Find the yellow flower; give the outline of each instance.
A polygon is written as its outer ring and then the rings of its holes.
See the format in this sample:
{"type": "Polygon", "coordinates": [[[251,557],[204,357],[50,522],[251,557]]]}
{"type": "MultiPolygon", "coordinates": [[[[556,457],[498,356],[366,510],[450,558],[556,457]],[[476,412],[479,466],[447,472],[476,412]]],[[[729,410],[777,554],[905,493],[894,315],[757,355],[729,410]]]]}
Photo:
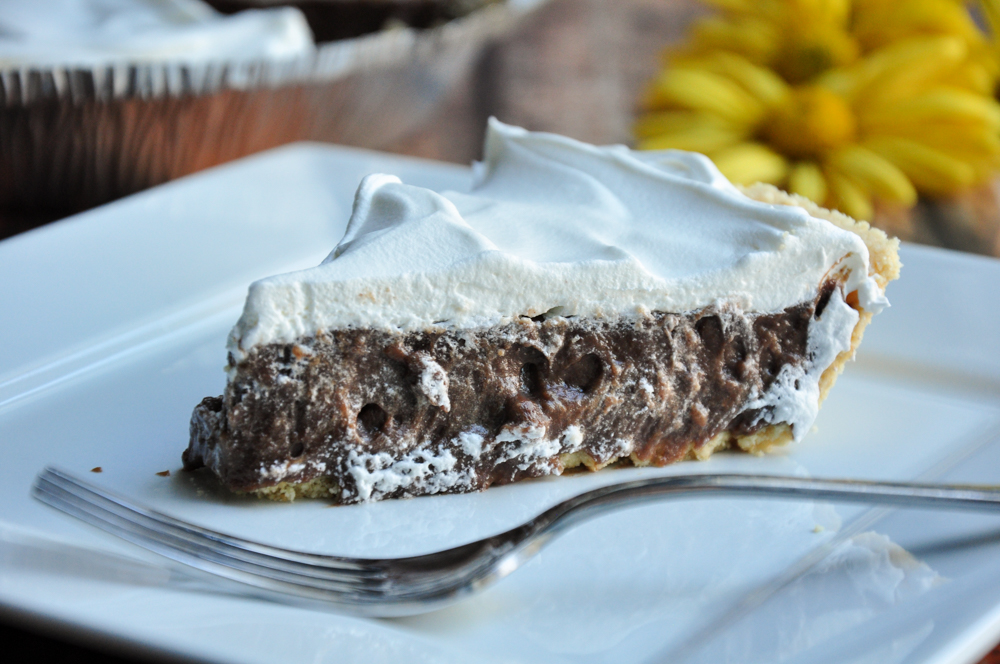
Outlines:
{"type": "MultiPolygon", "coordinates": [[[[864,220],[872,217],[873,198],[911,206],[919,195],[949,195],[986,179],[1000,164],[1000,106],[991,95],[998,73],[992,44],[959,0],[712,0],[717,12],[692,24],[688,40],[665,54],[665,68],[649,85],[634,131],[641,149],[677,148],[707,153],[726,176],[738,183],[769,182],[864,220]]],[[[995,6],[1000,20],[1000,0],[987,0],[995,6]]]]}

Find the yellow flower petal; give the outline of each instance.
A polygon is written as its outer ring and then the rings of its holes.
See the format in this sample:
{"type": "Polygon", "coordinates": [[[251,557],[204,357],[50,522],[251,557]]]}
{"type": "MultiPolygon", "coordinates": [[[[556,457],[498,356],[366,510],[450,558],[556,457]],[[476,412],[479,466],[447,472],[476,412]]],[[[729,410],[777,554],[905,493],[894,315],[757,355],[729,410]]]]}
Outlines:
{"type": "Polygon", "coordinates": [[[993,99],[965,90],[948,87],[939,87],[913,96],[889,106],[875,109],[861,105],[859,109],[860,122],[865,131],[872,132],[896,128],[902,124],[924,126],[928,123],[943,122],[962,124],[973,123],[1000,130],[1000,103],[993,99]]]}
{"type": "Polygon", "coordinates": [[[718,116],[696,111],[651,111],[640,116],[633,125],[633,133],[639,138],[648,138],[667,133],[682,131],[705,126],[734,129],[739,126],[726,121],[718,116]]]}
{"type": "Polygon", "coordinates": [[[900,92],[905,92],[955,66],[968,54],[968,48],[961,38],[948,36],[911,38],[891,45],[869,54],[856,65],[845,70],[832,70],[819,78],[816,83],[860,103],[871,103],[884,97],[893,97],[900,92]]]}
{"type": "Polygon", "coordinates": [[[997,76],[981,63],[970,62],[958,68],[947,77],[949,83],[958,87],[964,88],[979,95],[988,96],[992,95],[997,76]]]}
{"type": "Polygon", "coordinates": [[[820,205],[824,204],[828,195],[828,188],[824,175],[818,165],[812,162],[799,162],[791,167],[788,177],[788,191],[805,197],[820,205]]]}
{"type": "Polygon", "coordinates": [[[751,125],[757,122],[764,112],[763,105],[739,86],[723,76],[701,69],[674,67],[664,72],[654,81],[647,98],[647,105],[652,108],[660,108],[673,106],[712,113],[736,123],[751,125]]]}
{"type": "Polygon", "coordinates": [[[827,177],[837,208],[856,219],[868,221],[873,217],[873,206],[870,198],[859,185],[843,174],[832,171],[827,173],[827,177]]]}
{"type": "Polygon", "coordinates": [[[674,61],[677,66],[689,66],[704,69],[725,76],[742,87],[766,106],[771,107],[781,104],[787,97],[791,88],[780,76],[770,69],[756,65],[744,57],[734,53],[718,51],[707,56],[697,56],[686,60],[680,59],[674,61]]]}
{"type": "Polygon", "coordinates": [[[970,42],[981,40],[982,36],[963,3],[952,0],[908,0],[904,2],[855,2],[854,23],[854,32],[867,49],[874,49],[916,35],[941,34],[953,35],[970,42]]]}
{"type": "Polygon", "coordinates": [[[905,69],[887,72],[874,80],[859,92],[856,98],[859,104],[867,104],[872,107],[887,106],[909,97],[925,87],[946,81],[956,70],[957,61],[943,55],[929,59],[905,69]]]}
{"type": "Polygon", "coordinates": [[[746,185],[762,182],[778,185],[785,180],[789,169],[788,162],[781,156],[766,146],[759,143],[747,142],[717,152],[710,155],[721,172],[733,182],[746,185]]]}
{"type": "Polygon", "coordinates": [[[917,193],[913,185],[904,173],[895,165],[880,155],[860,146],[852,145],[838,150],[831,154],[829,162],[836,170],[847,175],[863,187],[880,197],[888,201],[901,203],[910,206],[916,203],[917,193]]]}
{"type": "Polygon", "coordinates": [[[639,140],[637,145],[638,149],[649,150],[675,149],[705,153],[716,151],[739,143],[746,138],[746,132],[724,127],[704,125],[682,130],[664,133],[639,140]]]}
{"type": "Polygon", "coordinates": [[[697,21],[691,26],[692,46],[700,52],[719,50],[734,51],[757,63],[769,62],[779,44],[778,28],[767,21],[752,17],[741,17],[729,20],[716,16],[710,16],[697,21]]]}
{"type": "Polygon", "coordinates": [[[1000,138],[995,129],[969,124],[936,125],[929,124],[924,126],[916,125],[901,125],[895,128],[886,128],[881,132],[881,136],[889,136],[909,139],[940,151],[962,160],[973,160],[1000,155],[1000,138]]]}
{"type": "Polygon", "coordinates": [[[865,146],[889,160],[903,171],[919,191],[932,195],[945,195],[952,194],[976,182],[976,170],[973,166],[942,151],[927,146],[913,140],[894,137],[877,137],[865,141],[865,146]]]}

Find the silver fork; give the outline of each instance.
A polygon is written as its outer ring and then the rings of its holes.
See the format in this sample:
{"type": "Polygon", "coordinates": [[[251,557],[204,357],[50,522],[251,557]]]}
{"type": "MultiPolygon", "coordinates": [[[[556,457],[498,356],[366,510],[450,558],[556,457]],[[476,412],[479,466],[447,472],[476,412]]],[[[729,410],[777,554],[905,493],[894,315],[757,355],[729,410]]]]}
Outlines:
{"type": "Polygon", "coordinates": [[[288,603],[302,603],[354,614],[383,617],[419,614],[440,608],[477,592],[514,571],[558,535],[581,522],[613,510],[672,497],[722,496],[820,500],[893,505],[901,507],[972,509],[1000,511],[1000,488],[725,474],[659,477],[620,483],[595,489],[561,502],[526,523],[508,531],[447,550],[406,558],[366,559],[312,554],[279,548],[205,529],[138,505],[121,496],[50,467],[38,474],[31,494],[43,502],[142,547],[219,579],[235,582],[243,593],[288,603]]]}

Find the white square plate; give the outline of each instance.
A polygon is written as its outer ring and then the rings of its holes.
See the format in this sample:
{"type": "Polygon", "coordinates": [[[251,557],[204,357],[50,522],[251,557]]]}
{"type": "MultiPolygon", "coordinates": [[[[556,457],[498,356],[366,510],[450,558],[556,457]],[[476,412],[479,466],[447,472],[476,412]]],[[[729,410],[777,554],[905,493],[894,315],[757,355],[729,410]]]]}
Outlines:
{"type": "Polygon", "coordinates": [[[336,147],[297,144],[189,177],[0,243],[0,604],[18,614],[130,647],[217,661],[520,662],[973,662],[1000,638],[1000,517],[940,512],[911,512],[765,500],[687,500],[633,508],[585,524],[558,540],[518,572],[477,597],[431,615],[372,621],[212,592],[160,567],[159,560],[29,499],[31,479],[47,463],[82,474],[99,465],[104,471],[87,477],[165,512],[231,533],[302,549],[347,555],[398,556],[454,545],[508,528],[568,495],[608,482],[657,474],[735,472],[1000,483],[1000,261],[905,246],[903,278],[889,287],[893,307],[875,319],[856,362],[848,366],[806,441],[762,458],[731,453],[661,469],[624,469],[527,482],[471,495],[442,496],[333,508],[319,501],[277,504],[227,495],[202,475],[179,471],[191,408],[203,397],[222,393],[225,336],[237,316],[250,280],[318,263],[340,239],[360,177],[375,170],[397,174],[403,181],[439,189],[468,187],[466,168],[336,147]]]}

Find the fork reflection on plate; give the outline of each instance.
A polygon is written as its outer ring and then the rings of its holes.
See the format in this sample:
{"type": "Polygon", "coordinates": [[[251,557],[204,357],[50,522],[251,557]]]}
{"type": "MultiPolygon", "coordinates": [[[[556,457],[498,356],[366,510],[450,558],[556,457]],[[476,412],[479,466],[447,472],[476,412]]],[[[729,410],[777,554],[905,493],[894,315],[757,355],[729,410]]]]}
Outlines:
{"type": "Polygon", "coordinates": [[[47,504],[139,546],[242,589],[244,593],[278,601],[320,606],[346,613],[384,617],[420,614],[446,606],[474,593],[513,572],[558,535],[581,522],[617,509],[675,497],[762,497],[892,505],[900,507],[992,510],[1000,513],[1000,487],[900,483],[730,474],[670,476],[631,481],[594,489],[558,503],[522,525],[490,537],[439,552],[401,558],[372,559],[331,556],[287,550],[205,529],[138,505],[125,498],[49,466],[36,477],[31,495],[47,504]]]}

